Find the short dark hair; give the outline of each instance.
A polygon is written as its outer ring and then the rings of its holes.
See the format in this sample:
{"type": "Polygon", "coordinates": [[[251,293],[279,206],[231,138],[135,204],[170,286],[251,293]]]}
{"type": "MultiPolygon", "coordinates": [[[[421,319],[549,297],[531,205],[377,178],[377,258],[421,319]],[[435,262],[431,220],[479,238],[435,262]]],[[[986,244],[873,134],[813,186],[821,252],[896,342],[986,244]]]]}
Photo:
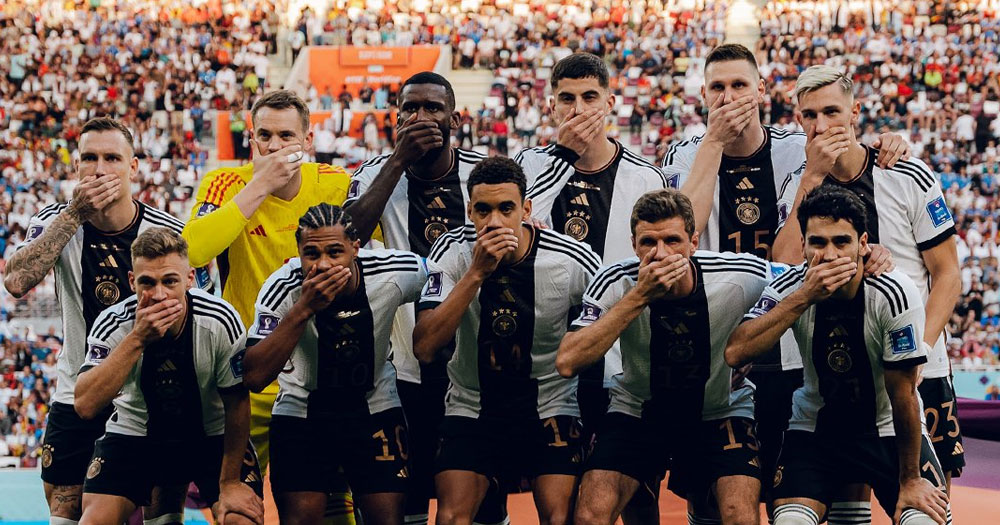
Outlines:
{"type": "Polygon", "coordinates": [[[695,232],[695,219],[693,206],[689,198],[678,190],[671,188],[665,188],[644,193],[633,206],[630,223],[631,232],[634,236],[636,224],[640,221],[652,223],[676,217],[680,217],[684,220],[685,232],[692,238],[695,232]]]}
{"type": "Polygon", "coordinates": [[[467,192],[471,195],[473,187],[480,184],[497,184],[512,183],[517,185],[521,198],[524,199],[526,192],[526,177],[520,165],[508,157],[489,157],[479,162],[471,171],[467,184],[467,192]]]}
{"type": "Polygon", "coordinates": [[[800,204],[798,209],[797,216],[803,237],[805,237],[808,220],[815,217],[828,218],[834,221],[845,220],[852,224],[859,237],[867,231],[867,216],[865,204],[858,195],[847,189],[829,184],[823,184],[809,192],[800,204]]]}
{"type": "Polygon", "coordinates": [[[170,228],[162,227],[151,227],[139,234],[131,245],[131,256],[133,260],[142,258],[151,260],[173,254],[177,254],[186,260],[188,256],[188,245],[185,239],[178,233],[170,228]]]}
{"type": "Polygon", "coordinates": [[[432,84],[441,86],[445,88],[447,99],[446,101],[449,108],[453,111],[456,106],[456,99],[454,90],[451,84],[446,78],[439,74],[432,72],[426,71],[415,74],[407,79],[400,88],[397,97],[397,103],[402,105],[402,95],[405,88],[410,85],[428,84],[432,84]]]}
{"type": "Polygon", "coordinates": [[[350,241],[355,241],[359,239],[358,231],[353,224],[351,216],[339,206],[327,203],[321,203],[309,208],[299,220],[295,234],[296,242],[300,243],[302,239],[302,235],[305,230],[313,230],[325,227],[331,227],[339,225],[343,227],[345,234],[350,241]]]}
{"type": "Polygon", "coordinates": [[[557,87],[558,82],[565,78],[572,79],[593,78],[597,79],[601,87],[607,89],[609,85],[609,73],[606,65],[601,58],[588,52],[579,52],[566,57],[558,61],[552,71],[550,82],[553,90],[557,87]]]}
{"type": "Polygon", "coordinates": [[[705,70],[711,64],[715,62],[734,61],[745,61],[752,65],[758,76],[760,75],[757,61],[752,51],[746,47],[740,44],[731,43],[721,45],[713,49],[706,58],[705,63],[705,70]]]}
{"type": "Polygon", "coordinates": [[[133,135],[129,129],[122,122],[110,117],[105,116],[93,118],[86,122],[80,132],[80,137],[89,132],[116,131],[120,132],[125,138],[130,149],[134,152],[133,135]]]}
{"type": "Polygon", "coordinates": [[[264,95],[253,104],[251,111],[251,119],[256,128],[256,116],[259,110],[264,107],[280,110],[293,108],[298,112],[304,132],[310,128],[310,112],[304,100],[292,91],[283,89],[269,92],[264,95]]]}

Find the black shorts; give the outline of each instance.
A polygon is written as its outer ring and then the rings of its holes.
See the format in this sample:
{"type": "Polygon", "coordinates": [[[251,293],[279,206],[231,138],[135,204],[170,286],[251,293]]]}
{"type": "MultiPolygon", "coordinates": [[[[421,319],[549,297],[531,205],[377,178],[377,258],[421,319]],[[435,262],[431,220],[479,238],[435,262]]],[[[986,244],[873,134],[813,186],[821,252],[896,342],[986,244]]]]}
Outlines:
{"type": "Polygon", "coordinates": [[[945,473],[951,473],[953,477],[959,477],[966,463],[962,438],[958,416],[958,408],[955,394],[950,377],[924,379],[920,384],[918,390],[924,405],[924,415],[928,433],[937,456],[945,473]]]}
{"type": "Polygon", "coordinates": [[[753,421],[748,418],[733,417],[710,421],[700,421],[683,429],[660,417],[641,418],[612,411],[606,416],[604,429],[598,434],[595,449],[586,466],[587,470],[606,470],[619,472],[640,481],[643,491],[652,493],[655,486],[650,483],[661,481],[667,469],[672,471],[667,487],[682,498],[708,490],[715,481],[726,476],[743,475],[760,479],[761,473],[753,421]]]}
{"type": "Polygon", "coordinates": [[[610,397],[609,389],[604,387],[602,377],[595,380],[585,380],[581,377],[578,386],[578,402],[581,413],[581,422],[583,426],[584,445],[589,453],[593,445],[594,436],[599,432],[609,407],[610,397]]]}
{"type": "Polygon", "coordinates": [[[443,420],[445,408],[444,399],[448,384],[447,379],[425,380],[420,384],[397,380],[397,390],[406,418],[409,431],[409,443],[410,475],[407,488],[407,507],[413,507],[415,513],[427,513],[427,501],[435,497],[434,474],[434,458],[438,446],[440,425],[443,420]],[[417,511],[422,507],[422,512],[417,511]]]}
{"type": "Polygon", "coordinates": [[[311,419],[276,415],[272,417],[270,431],[271,462],[270,467],[270,478],[274,493],[299,492],[334,492],[338,490],[338,472],[342,467],[352,492],[358,494],[387,493],[404,493],[409,475],[407,426],[401,408],[393,408],[375,414],[311,419]]]}
{"type": "MultiPolygon", "coordinates": [[[[894,513],[899,491],[898,458],[895,437],[863,437],[847,436],[821,437],[811,432],[790,430],[786,433],[773,482],[772,493],[775,499],[798,498],[809,498],[829,506],[832,498],[845,484],[864,483],[871,486],[880,504],[891,517],[894,513]]],[[[921,475],[943,491],[945,489],[943,473],[928,439],[922,437],[920,459],[921,475]]]]}
{"type": "Polygon", "coordinates": [[[757,437],[760,444],[760,459],[763,479],[769,480],[773,477],[781,447],[783,435],[788,426],[792,407],[792,396],[795,390],[803,385],[803,369],[781,371],[752,369],[747,377],[755,386],[755,418],[757,437]]]}
{"type": "MultiPolygon", "coordinates": [[[[84,492],[120,496],[128,499],[138,506],[150,505],[153,486],[185,486],[192,481],[198,486],[200,498],[209,505],[214,504],[219,498],[219,477],[223,459],[224,439],[223,435],[198,438],[190,441],[166,442],[147,437],[108,433],[96,442],[94,454],[86,473],[84,492]]],[[[259,496],[263,497],[263,485],[255,452],[249,442],[241,474],[243,479],[259,496]]]]}
{"type": "Polygon", "coordinates": [[[89,420],[83,420],[76,413],[73,405],[53,402],[50,406],[46,428],[43,440],[41,456],[41,477],[44,482],[57,486],[80,485],[84,483],[89,464],[94,452],[95,441],[105,434],[105,425],[113,410],[110,406],[96,418],[89,420]]]}
{"type": "Polygon", "coordinates": [[[557,416],[527,422],[500,418],[482,418],[478,419],[456,416],[445,416],[441,431],[440,446],[436,460],[436,471],[457,470],[470,471],[482,474],[505,490],[514,490],[523,478],[532,479],[546,474],[579,475],[583,458],[582,428],[578,417],[570,416],[557,416]]]}

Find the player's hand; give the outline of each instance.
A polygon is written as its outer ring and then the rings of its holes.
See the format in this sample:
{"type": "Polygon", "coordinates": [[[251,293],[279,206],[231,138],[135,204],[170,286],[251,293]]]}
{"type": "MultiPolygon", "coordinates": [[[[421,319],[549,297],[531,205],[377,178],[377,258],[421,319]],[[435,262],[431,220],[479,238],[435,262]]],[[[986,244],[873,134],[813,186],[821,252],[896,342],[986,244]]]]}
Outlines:
{"type": "Polygon", "coordinates": [[[673,254],[658,260],[654,259],[655,250],[650,250],[643,258],[640,263],[638,281],[635,289],[647,304],[663,297],[670,291],[671,287],[689,271],[690,265],[688,260],[679,254],[673,254]]]}
{"type": "Polygon", "coordinates": [[[549,229],[549,226],[543,221],[539,219],[532,217],[527,217],[526,220],[527,223],[538,229],[549,229]]]}
{"type": "Polygon", "coordinates": [[[479,231],[473,250],[473,258],[470,270],[477,272],[480,277],[484,278],[495,271],[501,260],[507,255],[515,252],[518,246],[518,237],[515,231],[509,228],[487,226],[479,231]]]}
{"type": "Polygon", "coordinates": [[[733,368],[731,375],[731,391],[735,391],[741,388],[745,385],[745,380],[752,368],[752,362],[738,368],[733,368]]]}
{"type": "Polygon", "coordinates": [[[828,298],[839,288],[850,281],[858,271],[857,264],[854,260],[848,257],[841,257],[832,261],[822,261],[821,253],[817,252],[810,263],[805,278],[802,290],[811,303],[819,302],[828,298]]]}
{"type": "Polygon", "coordinates": [[[338,293],[344,288],[351,278],[351,269],[337,265],[321,271],[314,265],[307,274],[302,287],[302,293],[298,301],[312,314],[325,309],[336,299],[338,293]]]}
{"type": "Polygon", "coordinates": [[[900,135],[893,133],[884,133],[879,136],[871,146],[879,150],[877,161],[879,167],[884,169],[893,167],[900,160],[907,160],[910,156],[910,147],[900,135]]]}
{"type": "Polygon", "coordinates": [[[878,244],[868,244],[868,252],[861,255],[867,257],[864,266],[865,275],[877,277],[887,272],[894,270],[895,266],[891,253],[885,246],[878,244]]]}
{"type": "Polygon", "coordinates": [[[83,222],[89,221],[99,212],[116,200],[120,194],[122,185],[120,177],[115,174],[106,174],[99,177],[91,176],[84,177],[74,189],[69,208],[71,212],[83,222]]]}
{"type": "Polygon", "coordinates": [[[140,295],[137,305],[135,321],[131,332],[144,346],[159,340],[163,338],[171,326],[180,319],[183,313],[183,305],[177,299],[169,299],[153,304],[148,293],[144,292],[140,295]]]}
{"type": "Polygon", "coordinates": [[[897,504],[894,515],[894,523],[898,523],[903,510],[910,508],[918,510],[926,514],[940,525],[945,525],[947,517],[948,496],[941,490],[933,486],[929,480],[918,477],[901,484],[897,504]]]}
{"type": "Polygon", "coordinates": [[[709,109],[708,122],[706,136],[706,141],[712,141],[723,144],[728,144],[735,140],[745,129],[752,120],[753,116],[758,110],[757,92],[733,100],[728,103],[723,103],[724,96],[718,96],[709,109]]]}
{"type": "Polygon", "coordinates": [[[251,487],[239,481],[224,481],[220,487],[220,493],[218,509],[216,513],[216,521],[220,524],[252,523],[258,525],[263,525],[264,519],[264,504],[251,487]]]}
{"type": "Polygon", "coordinates": [[[592,108],[577,114],[576,109],[572,107],[566,115],[564,121],[558,126],[557,143],[572,150],[582,156],[586,151],[591,142],[603,132],[604,126],[604,114],[600,110],[592,108]]]}
{"type": "Polygon", "coordinates": [[[444,137],[437,123],[429,120],[416,120],[417,114],[413,114],[404,122],[400,126],[397,131],[397,143],[392,155],[402,166],[408,166],[419,160],[430,150],[444,146],[448,137],[444,137]]]}
{"type": "Polygon", "coordinates": [[[251,143],[256,149],[253,161],[253,181],[261,181],[267,194],[271,194],[283,187],[300,171],[305,154],[301,145],[293,144],[270,153],[265,152],[260,142],[252,138],[251,143]]]}
{"type": "Polygon", "coordinates": [[[834,127],[828,129],[809,140],[806,147],[807,167],[806,171],[823,176],[829,173],[840,156],[848,151],[851,143],[850,135],[844,127],[834,127]]]}

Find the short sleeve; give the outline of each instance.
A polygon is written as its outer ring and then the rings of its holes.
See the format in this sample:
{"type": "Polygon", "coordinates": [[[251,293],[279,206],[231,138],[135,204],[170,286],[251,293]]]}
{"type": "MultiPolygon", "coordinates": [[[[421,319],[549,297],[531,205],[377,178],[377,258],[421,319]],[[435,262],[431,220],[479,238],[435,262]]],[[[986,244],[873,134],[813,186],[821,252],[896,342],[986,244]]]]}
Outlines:
{"type": "Polygon", "coordinates": [[[127,315],[129,304],[134,309],[136,303],[134,298],[108,308],[99,314],[93,325],[87,339],[86,351],[80,373],[84,372],[102,363],[122,341],[131,329],[134,323],[134,317],[127,315]]]}
{"type": "Polygon", "coordinates": [[[349,206],[366,193],[377,175],[380,171],[384,163],[373,164],[363,164],[351,177],[344,206],[349,206]]]}
{"type": "Polygon", "coordinates": [[[746,321],[758,318],[764,315],[774,308],[780,301],[780,295],[771,285],[767,285],[763,290],[757,299],[744,316],[742,321],[746,321]]]}
{"type": "Polygon", "coordinates": [[[282,318],[291,307],[292,302],[288,300],[291,290],[302,285],[298,279],[292,279],[286,267],[282,267],[265,282],[258,295],[255,305],[254,317],[246,336],[245,347],[250,347],[260,342],[273,332],[282,318]]]}
{"type": "Polygon", "coordinates": [[[418,310],[432,309],[441,304],[455,286],[461,277],[450,262],[447,255],[440,261],[436,262],[429,258],[426,263],[427,278],[419,298],[418,310]]]}
{"type": "Polygon", "coordinates": [[[247,336],[246,332],[241,330],[239,337],[234,343],[223,330],[219,330],[216,334],[217,343],[216,348],[215,371],[216,385],[218,389],[231,388],[242,384],[244,371],[243,360],[245,356],[247,336]]]}
{"type": "Polygon", "coordinates": [[[571,324],[571,329],[578,329],[591,325],[599,319],[621,300],[628,288],[626,284],[627,276],[621,265],[615,264],[601,269],[591,281],[583,295],[579,316],[571,324]]]}
{"type": "Polygon", "coordinates": [[[27,227],[24,240],[15,249],[20,250],[41,236],[48,227],[67,205],[55,205],[47,206],[30,218],[27,227]]]}
{"type": "Polygon", "coordinates": [[[913,230],[919,251],[926,251],[939,245],[953,236],[956,232],[955,223],[936,178],[916,180],[930,181],[928,186],[914,185],[914,207],[915,217],[911,217],[913,230]]]}
{"type": "Polygon", "coordinates": [[[421,297],[423,289],[428,280],[428,273],[426,260],[414,254],[410,253],[406,256],[413,259],[416,264],[416,268],[403,272],[401,278],[397,283],[402,293],[403,303],[410,303],[419,301],[421,297]]]}
{"type": "Polygon", "coordinates": [[[925,321],[925,310],[919,293],[912,281],[903,277],[891,275],[879,280],[889,290],[890,294],[880,294],[881,306],[878,311],[882,319],[882,358],[884,369],[907,369],[927,362],[927,354],[923,344],[923,329],[925,321]]]}

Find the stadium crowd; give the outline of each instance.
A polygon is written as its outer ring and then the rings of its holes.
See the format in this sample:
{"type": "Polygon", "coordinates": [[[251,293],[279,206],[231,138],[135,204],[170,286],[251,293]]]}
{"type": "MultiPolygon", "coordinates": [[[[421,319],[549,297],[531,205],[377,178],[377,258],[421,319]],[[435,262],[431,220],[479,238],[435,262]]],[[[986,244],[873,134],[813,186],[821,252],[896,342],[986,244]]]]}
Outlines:
{"type": "MultiPolygon", "coordinates": [[[[556,126],[547,102],[548,74],[555,61],[579,49],[599,54],[609,64],[618,105],[606,131],[652,159],[660,157],[671,142],[695,136],[705,131],[699,90],[703,82],[702,57],[723,38],[727,2],[649,2],[630,11],[600,0],[593,11],[542,2],[500,2],[463,13],[454,2],[419,0],[313,12],[307,9],[286,28],[267,4],[287,5],[285,1],[192,5],[167,2],[104,2],[97,8],[67,8],[64,3],[12,0],[0,7],[0,266],[24,237],[27,220],[46,203],[67,199],[75,182],[69,179],[79,126],[93,115],[113,114],[133,128],[141,175],[132,187],[139,199],[182,218],[209,156],[202,141],[210,130],[212,112],[245,109],[268,84],[269,54],[296,54],[305,44],[406,45],[413,43],[451,44],[456,68],[487,68],[497,79],[486,105],[464,109],[454,141],[505,155],[554,140],[556,126]]],[[[864,108],[859,131],[867,144],[883,131],[903,133],[915,155],[937,170],[959,227],[963,294],[949,327],[953,363],[987,365],[1000,363],[1000,282],[998,256],[1000,98],[997,0],[966,2],[907,1],[859,4],[833,1],[774,2],[762,9],[758,60],[768,88],[764,122],[786,129],[797,129],[790,92],[799,70],[824,61],[850,70],[864,108]]],[[[56,335],[8,328],[18,305],[0,290],[0,455],[21,456],[23,465],[33,465],[54,376],[53,363],[61,343],[56,335]]],[[[369,86],[368,101],[345,100],[326,91],[308,97],[319,110],[341,103],[361,111],[395,103],[393,86],[369,86]]],[[[351,165],[385,148],[377,128],[359,143],[331,134],[331,147],[351,165]]],[[[55,289],[50,278],[33,295],[51,295],[55,289]]]]}

